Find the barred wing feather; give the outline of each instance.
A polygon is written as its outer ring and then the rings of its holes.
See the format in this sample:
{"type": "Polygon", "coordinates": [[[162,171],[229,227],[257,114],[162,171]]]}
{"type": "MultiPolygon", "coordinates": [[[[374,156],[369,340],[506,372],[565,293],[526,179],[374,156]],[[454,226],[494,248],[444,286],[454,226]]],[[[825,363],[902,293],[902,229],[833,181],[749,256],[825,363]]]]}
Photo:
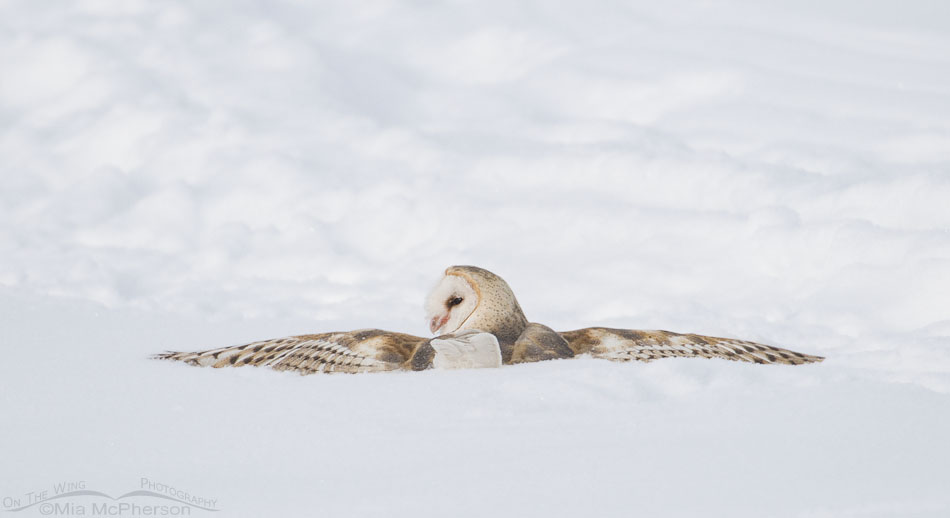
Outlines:
{"type": "Polygon", "coordinates": [[[342,372],[351,373],[402,370],[419,370],[431,365],[432,355],[428,339],[400,333],[369,329],[356,331],[304,335],[260,341],[238,346],[227,347],[196,352],[168,352],[156,355],[152,358],[180,361],[197,366],[225,367],[258,366],[307,374],[322,372],[342,372]]]}
{"type": "Polygon", "coordinates": [[[648,331],[594,327],[559,333],[565,338],[576,355],[589,354],[594,357],[618,361],[629,361],[633,360],[647,362],[666,357],[690,357],[719,358],[763,364],[799,364],[821,362],[824,358],[748,341],[691,334],[681,334],[662,330],[648,331]]]}

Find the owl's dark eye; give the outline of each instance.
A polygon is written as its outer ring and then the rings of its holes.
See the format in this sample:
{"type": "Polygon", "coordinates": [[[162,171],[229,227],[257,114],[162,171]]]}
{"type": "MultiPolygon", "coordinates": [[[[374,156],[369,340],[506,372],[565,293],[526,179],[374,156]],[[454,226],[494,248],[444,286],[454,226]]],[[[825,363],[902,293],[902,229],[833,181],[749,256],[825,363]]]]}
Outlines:
{"type": "Polygon", "coordinates": [[[454,297],[448,301],[448,307],[452,307],[462,303],[463,299],[459,297],[454,297]]]}

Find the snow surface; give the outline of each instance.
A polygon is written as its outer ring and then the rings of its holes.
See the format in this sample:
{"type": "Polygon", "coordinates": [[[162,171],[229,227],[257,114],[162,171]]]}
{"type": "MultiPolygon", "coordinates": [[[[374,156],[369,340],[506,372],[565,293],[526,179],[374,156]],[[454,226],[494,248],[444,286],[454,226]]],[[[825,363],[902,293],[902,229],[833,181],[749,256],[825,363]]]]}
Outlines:
{"type": "Polygon", "coordinates": [[[136,489],[141,476],[218,499],[219,516],[461,516],[950,517],[950,3],[922,1],[535,2],[55,1],[0,0],[0,500],[76,479],[113,496],[136,489]],[[424,335],[423,296],[449,264],[477,264],[506,277],[530,318],[561,330],[597,325],[696,332],[755,340],[829,357],[824,364],[791,368],[694,359],[623,365],[585,359],[486,370],[303,377],[258,369],[208,370],[146,360],[164,349],[194,350],[307,332],[376,327],[424,335]]]}

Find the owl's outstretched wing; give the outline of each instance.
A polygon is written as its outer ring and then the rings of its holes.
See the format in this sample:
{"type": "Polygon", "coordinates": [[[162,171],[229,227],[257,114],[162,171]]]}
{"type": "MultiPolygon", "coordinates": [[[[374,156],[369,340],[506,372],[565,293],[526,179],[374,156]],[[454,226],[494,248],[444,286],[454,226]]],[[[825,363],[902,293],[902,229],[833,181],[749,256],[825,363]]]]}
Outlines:
{"type": "Polygon", "coordinates": [[[694,357],[717,358],[758,363],[799,364],[821,362],[824,358],[752,342],[740,340],[705,336],[693,334],[682,334],[659,330],[649,331],[603,328],[595,327],[560,333],[565,339],[576,355],[588,353],[595,357],[618,361],[629,361],[634,360],[646,362],[667,357],[694,357]]]}
{"type": "Polygon", "coordinates": [[[238,346],[227,347],[196,352],[165,352],[152,358],[182,361],[196,366],[229,367],[239,367],[247,365],[267,367],[277,370],[288,370],[306,374],[321,372],[342,372],[351,373],[402,370],[422,370],[431,367],[434,353],[428,339],[405,334],[372,329],[354,331],[305,335],[260,341],[238,346]]]}

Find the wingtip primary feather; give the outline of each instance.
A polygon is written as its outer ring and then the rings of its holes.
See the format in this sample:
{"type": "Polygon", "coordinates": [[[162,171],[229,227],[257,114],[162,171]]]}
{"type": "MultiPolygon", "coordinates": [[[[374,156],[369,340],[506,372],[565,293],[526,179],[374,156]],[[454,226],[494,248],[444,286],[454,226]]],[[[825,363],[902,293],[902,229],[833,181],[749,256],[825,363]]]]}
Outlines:
{"type": "Polygon", "coordinates": [[[199,354],[192,352],[164,351],[164,352],[151,355],[148,359],[156,360],[179,361],[194,365],[198,365],[197,358],[199,354]]]}

